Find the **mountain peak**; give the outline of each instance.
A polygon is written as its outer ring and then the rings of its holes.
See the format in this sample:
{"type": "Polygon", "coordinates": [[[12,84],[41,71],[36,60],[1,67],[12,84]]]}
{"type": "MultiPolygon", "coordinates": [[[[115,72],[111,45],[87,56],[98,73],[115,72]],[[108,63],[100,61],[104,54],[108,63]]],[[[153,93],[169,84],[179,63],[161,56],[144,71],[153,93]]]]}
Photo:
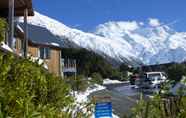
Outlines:
{"type": "MultiPolygon", "coordinates": [[[[185,33],[181,33],[173,31],[168,25],[164,25],[157,19],[149,19],[148,23],[143,22],[131,21],[110,21],[106,23],[100,25],[96,27],[96,31],[93,33],[87,33],[80,30],[74,29],[67,26],[62,23],[47,16],[41,14],[35,11],[35,16],[28,19],[28,23],[33,26],[44,28],[50,32],[56,39],[57,43],[65,41],[63,40],[69,40],[66,44],[72,43],[78,46],[95,52],[107,58],[112,59],[121,63],[126,62],[135,65],[138,63],[142,62],[145,64],[149,64],[171,62],[175,56],[179,56],[177,60],[181,61],[186,59],[186,56],[180,56],[180,54],[185,55],[186,51],[186,45],[182,45],[186,43],[185,33]],[[157,56],[159,58],[153,58],[157,56]]],[[[23,22],[21,19],[18,21],[23,22]]],[[[32,40],[32,34],[30,38],[32,40]]],[[[62,48],[65,45],[61,45],[62,48]]],[[[47,38],[49,37],[44,37],[47,38]]]]}

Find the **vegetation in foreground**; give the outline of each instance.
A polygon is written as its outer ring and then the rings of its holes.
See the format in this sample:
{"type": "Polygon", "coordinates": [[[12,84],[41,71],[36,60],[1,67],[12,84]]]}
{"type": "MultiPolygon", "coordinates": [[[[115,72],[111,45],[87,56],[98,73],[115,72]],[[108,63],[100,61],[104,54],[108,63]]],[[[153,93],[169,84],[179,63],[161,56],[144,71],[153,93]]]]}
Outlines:
{"type": "Polygon", "coordinates": [[[4,36],[6,35],[4,35],[7,24],[5,20],[6,19],[0,18],[0,42],[2,42],[3,41],[5,37],[4,36]]]}
{"type": "Polygon", "coordinates": [[[181,95],[177,96],[168,96],[164,97],[158,94],[154,96],[154,98],[148,100],[144,100],[143,98],[140,99],[137,104],[132,110],[132,112],[133,112],[131,117],[134,118],[186,118],[186,97],[181,95]]]}
{"type": "Polygon", "coordinates": [[[161,90],[162,92],[155,94],[154,97],[147,100],[144,100],[143,96],[141,96],[141,98],[138,102],[136,106],[132,109],[132,113],[131,118],[186,118],[186,98],[185,94],[184,94],[186,90],[186,79],[184,79],[186,76],[186,65],[184,64],[173,64],[165,70],[167,72],[169,79],[169,81],[162,86],[161,90]],[[174,95],[169,91],[171,87],[175,86],[177,82],[182,82],[182,83],[185,87],[180,87],[177,91],[177,95],[174,95]]]}
{"type": "Polygon", "coordinates": [[[65,112],[62,112],[62,109],[67,108],[73,103],[73,99],[70,95],[70,89],[68,85],[60,78],[48,73],[46,70],[36,63],[34,63],[26,59],[19,59],[14,57],[10,54],[6,55],[0,53],[0,82],[1,80],[0,87],[0,117],[3,118],[10,117],[14,118],[18,118],[23,117],[21,118],[47,117],[45,118],[61,117],[61,118],[65,117],[69,118],[65,115],[69,115],[65,112]]]}

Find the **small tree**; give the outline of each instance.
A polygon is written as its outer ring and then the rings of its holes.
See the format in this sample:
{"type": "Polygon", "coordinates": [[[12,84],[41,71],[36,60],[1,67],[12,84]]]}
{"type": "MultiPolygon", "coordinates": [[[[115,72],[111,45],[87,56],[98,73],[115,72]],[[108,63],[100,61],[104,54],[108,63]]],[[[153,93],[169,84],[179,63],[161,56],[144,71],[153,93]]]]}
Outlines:
{"type": "Polygon", "coordinates": [[[77,91],[85,91],[88,87],[88,79],[87,81],[83,75],[77,75],[76,78],[73,76],[65,78],[66,82],[71,86],[72,90],[77,91]]]}
{"type": "Polygon", "coordinates": [[[186,68],[184,64],[177,64],[170,66],[167,71],[168,75],[168,78],[171,80],[180,81],[182,77],[182,76],[186,74],[186,68]]]}
{"type": "Polygon", "coordinates": [[[121,64],[119,68],[121,72],[124,72],[129,71],[130,67],[129,69],[128,65],[124,64],[121,64]]]}
{"type": "Polygon", "coordinates": [[[103,83],[103,79],[100,73],[94,73],[91,75],[92,79],[91,82],[94,83],[102,85],[103,83]]]}

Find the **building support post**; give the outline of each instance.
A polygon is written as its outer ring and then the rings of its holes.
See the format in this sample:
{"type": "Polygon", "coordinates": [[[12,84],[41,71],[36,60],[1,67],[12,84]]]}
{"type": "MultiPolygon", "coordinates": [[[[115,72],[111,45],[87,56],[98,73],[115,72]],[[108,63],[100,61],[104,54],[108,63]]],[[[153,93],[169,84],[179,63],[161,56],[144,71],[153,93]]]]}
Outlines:
{"type": "Polygon", "coordinates": [[[28,10],[27,7],[24,11],[24,57],[27,58],[28,50],[28,29],[27,20],[28,14],[28,10]]]}
{"type": "Polygon", "coordinates": [[[8,20],[9,24],[9,28],[8,41],[8,46],[13,49],[14,48],[13,45],[14,31],[14,0],[9,0],[9,12],[8,16],[9,14],[8,20]]]}

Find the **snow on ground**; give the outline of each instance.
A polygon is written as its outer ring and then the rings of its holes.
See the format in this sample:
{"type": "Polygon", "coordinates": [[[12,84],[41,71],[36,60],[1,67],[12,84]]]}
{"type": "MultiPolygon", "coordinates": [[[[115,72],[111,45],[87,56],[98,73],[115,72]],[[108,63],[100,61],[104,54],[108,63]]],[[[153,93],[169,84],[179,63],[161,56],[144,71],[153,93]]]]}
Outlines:
{"type": "MultiPolygon", "coordinates": [[[[88,101],[88,97],[90,94],[95,92],[98,91],[106,89],[106,87],[96,84],[94,86],[88,87],[88,89],[84,92],[78,92],[80,93],[76,92],[75,93],[75,98],[77,103],[86,103],[88,101]]],[[[113,116],[112,114],[113,118],[119,118],[117,115],[113,114],[113,116]]],[[[94,114],[93,113],[92,118],[94,118],[94,114]]]]}
{"type": "Polygon", "coordinates": [[[4,43],[0,43],[2,44],[0,46],[6,50],[7,50],[11,52],[13,52],[13,51],[9,46],[4,43]]]}
{"type": "Polygon", "coordinates": [[[114,114],[112,114],[113,118],[118,118],[120,117],[114,114]]]}
{"type": "Polygon", "coordinates": [[[80,103],[87,102],[88,101],[88,97],[91,93],[105,89],[106,89],[106,87],[96,84],[92,87],[88,87],[88,89],[84,92],[78,92],[80,93],[76,92],[75,91],[75,96],[76,102],[80,103]]]}
{"type": "Polygon", "coordinates": [[[103,82],[104,86],[106,84],[113,84],[124,83],[122,81],[116,80],[104,79],[103,82]]]}

